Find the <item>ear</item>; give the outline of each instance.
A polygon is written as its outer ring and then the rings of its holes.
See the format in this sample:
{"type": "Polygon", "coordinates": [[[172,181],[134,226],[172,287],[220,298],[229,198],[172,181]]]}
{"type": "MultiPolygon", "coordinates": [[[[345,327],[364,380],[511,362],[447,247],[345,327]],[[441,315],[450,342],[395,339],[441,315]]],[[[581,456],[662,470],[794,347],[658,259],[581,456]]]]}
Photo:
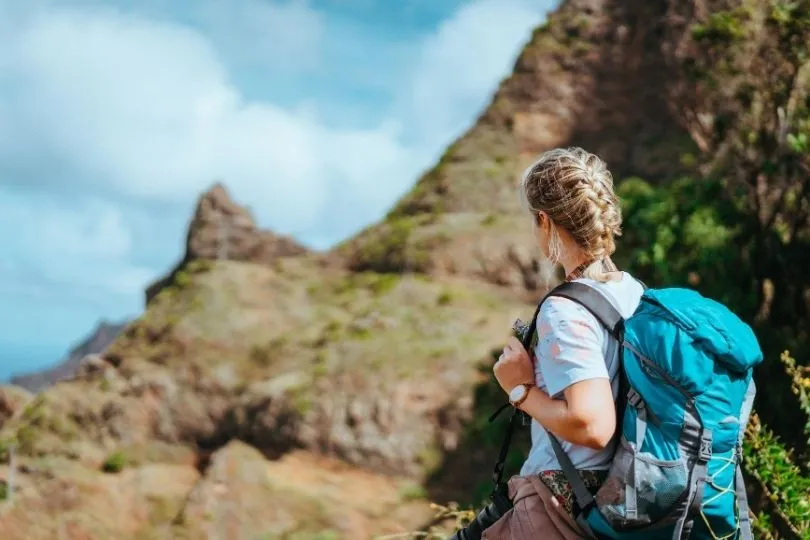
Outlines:
{"type": "Polygon", "coordinates": [[[538,226],[538,227],[542,228],[544,224],[548,221],[547,216],[543,211],[539,212],[535,215],[535,220],[538,226]]]}

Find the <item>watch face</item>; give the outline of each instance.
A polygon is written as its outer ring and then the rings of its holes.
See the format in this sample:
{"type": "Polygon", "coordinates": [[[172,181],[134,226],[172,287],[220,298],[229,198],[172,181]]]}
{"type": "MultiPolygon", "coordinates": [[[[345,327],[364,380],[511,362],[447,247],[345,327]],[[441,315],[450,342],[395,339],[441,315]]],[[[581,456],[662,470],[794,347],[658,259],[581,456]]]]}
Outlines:
{"type": "Polygon", "coordinates": [[[510,393],[510,401],[517,401],[522,398],[526,391],[526,387],[523,385],[519,385],[512,389],[510,393]]]}

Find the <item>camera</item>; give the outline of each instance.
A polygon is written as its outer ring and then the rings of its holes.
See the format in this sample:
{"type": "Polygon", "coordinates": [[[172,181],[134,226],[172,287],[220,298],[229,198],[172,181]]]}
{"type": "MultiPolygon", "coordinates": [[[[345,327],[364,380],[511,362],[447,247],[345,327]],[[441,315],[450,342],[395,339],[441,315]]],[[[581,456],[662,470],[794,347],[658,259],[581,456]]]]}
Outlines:
{"type": "Polygon", "coordinates": [[[527,351],[531,351],[531,344],[530,342],[533,336],[533,328],[531,323],[526,323],[520,319],[516,319],[512,327],[513,335],[523,344],[527,351]]]}
{"type": "Polygon", "coordinates": [[[491,498],[492,502],[479,512],[475,518],[465,527],[454,534],[447,540],[480,540],[484,530],[490,527],[510,509],[512,508],[512,503],[508,497],[506,485],[494,492],[491,498]]]}

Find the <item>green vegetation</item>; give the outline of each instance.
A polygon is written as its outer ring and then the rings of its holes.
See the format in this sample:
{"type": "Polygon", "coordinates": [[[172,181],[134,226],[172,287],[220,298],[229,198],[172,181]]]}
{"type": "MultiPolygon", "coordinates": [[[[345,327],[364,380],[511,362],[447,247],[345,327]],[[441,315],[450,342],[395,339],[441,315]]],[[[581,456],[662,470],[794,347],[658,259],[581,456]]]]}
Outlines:
{"type": "Polygon", "coordinates": [[[45,394],[40,394],[30,402],[17,414],[8,421],[0,431],[0,462],[8,459],[8,453],[13,445],[20,455],[33,455],[43,452],[41,444],[45,438],[58,439],[62,451],[69,453],[66,449],[67,443],[75,439],[79,433],[79,429],[73,420],[58,412],[51,407],[45,394]]]}
{"type": "Polygon", "coordinates": [[[452,302],[453,298],[452,294],[448,291],[442,291],[437,298],[437,305],[444,306],[448,305],[452,302]]]}
{"type": "Polygon", "coordinates": [[[810,537],[810,501],[807,496],[810,491],[810,477],[803,473],[798,466],[793,463],[790,453],[773,433],[762,426],[758,418],[754,416],[749,426],[744,452],[747,472],[759,483],[768,504],[772,522],[778,519],[782,522],[780,527],[788,530],[804,538],[810,537]]]}
{"type": "Polygon", "coordinates": [[[399,492],[400,498],[404,501],[408,501],[424,499],[428,496],[426,489],[420,484],[412,482],[408,482],[401,486],[399,492]]]}
{"type": "Polygon", "coordinates": [[[388,220],[382,225],[361,236],[354,247],[349,260],[349,267],[354,271],[359,272],[370,271],[381,273],[425,272],[429,270],[431,265],[430,251],[440,239],[426,239],[415,233],[416,226],[421,222],[419,217],[399,217],[388,220]]]}
{"type": "Polygon", "coordinates": [[[687,37],[694,45],[682,59],[682,74],[693,84],[682,98],[681,117],[699,150],[682,153],[681,165],[692,170],[670,184],[655,186],[638,178],[626,178],[617,188],[623,204],[625,234],[617,260],[652,286],[689,286],[724,303],[754,326],[767,358],[756,374],[759,389],[755,416],[745,442],[746,470],[768,503],[760,512],[756,525],[759,538],[810,537],[810,397],[810,379],[807,365],[810,354],[810,236],[810,98],[804,73],[810,56],[810,1],[770,1],[758,3],[746,2],[732,10],[716,9],[688,30],[687,37]],[[800,411],[804,430],[795,430],[796,414],[783,414],[788,410],[800,411]],[[796,357],[783,352],[789,348],[796,357]]]}
{"type": "Polygon", "coordinates": [[[266,343],[252,346],[249,355],[250,360],[257,365],[261,367],[267,367],[272,365],[272,363],[280,358],[289,342],[289,338],[285,334],[272,339],[266,343]]]}
{"type": "Polygon", "coordinates": [[[102,465],[102,471],[109,473],[117,473],[122,471],[128,464],[128,459],[126,454],[122,451],[115,451],[106,458],[102,465]]]}

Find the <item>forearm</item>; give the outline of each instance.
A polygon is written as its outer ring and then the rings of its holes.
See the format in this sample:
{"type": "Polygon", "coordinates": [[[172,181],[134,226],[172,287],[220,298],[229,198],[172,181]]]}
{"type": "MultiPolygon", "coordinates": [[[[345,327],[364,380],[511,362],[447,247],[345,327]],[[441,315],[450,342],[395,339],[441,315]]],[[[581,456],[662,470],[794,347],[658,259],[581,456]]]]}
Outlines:
{"type": "Polygon", "coordinates": [[[579,445],[597,449],[603,448],[608,442],[612,433],[607,433],[604,423],[593,417],[580,411],[571,410],[565,400],[554,400],[537,387],[533,387],[525,400],[519,408],[530,416],[545,428],[566,441],[579,445]]]}

